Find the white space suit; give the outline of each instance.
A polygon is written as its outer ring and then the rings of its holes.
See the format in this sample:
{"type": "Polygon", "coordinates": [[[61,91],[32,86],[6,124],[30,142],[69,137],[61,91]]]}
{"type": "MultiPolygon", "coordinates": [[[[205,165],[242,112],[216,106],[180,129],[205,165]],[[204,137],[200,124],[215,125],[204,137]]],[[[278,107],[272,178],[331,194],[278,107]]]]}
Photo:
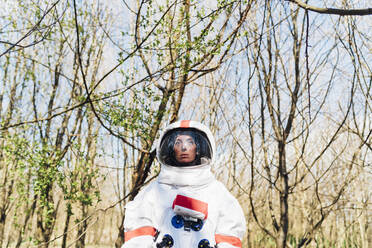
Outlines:
{"type": "Polygon", "coordinates": [[[141,190],[134,200],[126,204],[125,220],[124,224],[125,230],[125,242],[122,248],[152,248],[157,247],[192,248],[207,248],[211,247],[224,248],[233,248],[242,247],[242,239],[246,229],[245,217],[239,203],[227,190],[223,184],[216,180],[210,169],[215,152],[215,142],[209,129],[202,124],[194,121],[179,121],[167,127],[160,138],[157,147],[157,157],[161,164],[161,170],[157,179],[141,190]],[[191,133],[198,146],[196,151],[197,157],[192,164],[178,164],[171,155],[175,146],[174,139],[179,133],[183,134],[185,130],[187,135],[191,133]],[[197,132],[199,136],[195,136],[192,132],[197,132]]]}

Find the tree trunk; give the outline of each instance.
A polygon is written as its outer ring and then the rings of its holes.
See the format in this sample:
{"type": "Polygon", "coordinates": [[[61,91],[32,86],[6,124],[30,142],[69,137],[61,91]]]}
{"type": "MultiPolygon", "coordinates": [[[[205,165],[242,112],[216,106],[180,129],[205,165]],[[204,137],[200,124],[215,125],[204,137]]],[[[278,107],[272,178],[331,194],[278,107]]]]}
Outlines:
{"type": "Polygon", "coordinates": [[[288,197],[289,193],[288,180],[288,176],[286,168],[286,159],[285,146],[283,141],[281,141],[278,146],[279,150],[279,170],[280,192],[279,190],[280,198],[279,196],[280,202],[280,227],[278,233],[278,237],[276,241],[276,248],[285,248],[286,246],[288,231],[289,216],[288,215],[288,197]]]}
{"type": "Polygon", "coordinates": [[[78,239],[75,247],[78,248],[84,248],[85,246],[85,241],[87,228],[87,224],[88,224],[86,219],[87,215],[86,213],[83,213],[82,217],[83,219],[82,223],[80,223],[78,228],[77,237],[78,239]]]}
{"type": "Polygon", "coordinates": [[[67,203],[67,212],[66,210],[67,215],[66,217],[64,230],[63,233],[63,238],[61,248],[66,248],[68,233],[69,224],[71,217],[72,213],[71,212],[71,204],[69,203],[67,203]]]}
{"type": "Polygon", "coordinates": [[[52,235],[56,221],[56,217],[60,202],[59,200],[56,205],[51,194],[53,186],[50,186],[50,188],[44,191],[48,192],[47,196],[48,202],[52,203],[55,208],[51,209],[46,209],[45,205],[44,207],[40,206],[38,209],[37,214],[37,221],[36,236],[37,240],[42,243],[37,247],[47,248],[49,247],[50,239],[52,235]],[[50,213],[45,217],[43,213],[45,210],[49,211],[53,211],[50,213]]]}
{"type": "Polygon", "coordinates": [[[1,215],[0,213],[0,247],[4,246],[3,245],[4,240],[4,236],[5,224],[6,216],[5,212],[2,211],[1,215]]]}
{"type": "Polygon", "coordinates": [[[34,214],[34,212],[36,204],[36,200],[34,200],[33,205],[32,203],[30,211],[26,211],[26,214],[24,222],[23,227],[19,229],[19,231],[17,241],[15,248],[19,248],[21,246],[23,238],[23,235],[26,231],[28,223],[30,219],[34,214]]]}
{"type": "MultiPolygon", "coordinates": [[[[121,244],[124,244],[124,225],[122,220],[122,223],[118,229],[119,229],[118,237],[117,238],[115,244],[115,248],[119,248],[123,245],[121,244]]],[[[123,219],[124,221],[124,218],[123,219]]]]}

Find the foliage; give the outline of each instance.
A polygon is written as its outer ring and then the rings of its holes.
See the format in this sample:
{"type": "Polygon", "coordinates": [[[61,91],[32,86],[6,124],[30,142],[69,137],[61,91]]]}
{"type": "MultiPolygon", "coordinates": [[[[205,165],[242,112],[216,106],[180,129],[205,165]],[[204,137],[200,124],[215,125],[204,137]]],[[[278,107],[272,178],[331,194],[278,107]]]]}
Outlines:
{"type": "Polygon", "coordinates": [[[178,119],[196,119],[210,126],[216,137],[220,156],[213,168],[215,175],[228,186],[242,204],[248,220],[245,247],[367,247],[371,232],[369,220],[371,165],[371,49],[368,16],[345,15],[367,6],[356,1],[324,2],[330,12],[343,14],[334,17],[312,6],[305,9],[300,1],[239,1],[233,0],[201,1],[192,0],[102,1],[0,1],[3,7],[0,15],[0,246],[20,247],[57,245],[83,247],[90,241],[98,243],[97,236],[112,246],[114,238],[121,237],[124,205],[145,183],[160,171],[152,150],[162,127],[178,119]]]}

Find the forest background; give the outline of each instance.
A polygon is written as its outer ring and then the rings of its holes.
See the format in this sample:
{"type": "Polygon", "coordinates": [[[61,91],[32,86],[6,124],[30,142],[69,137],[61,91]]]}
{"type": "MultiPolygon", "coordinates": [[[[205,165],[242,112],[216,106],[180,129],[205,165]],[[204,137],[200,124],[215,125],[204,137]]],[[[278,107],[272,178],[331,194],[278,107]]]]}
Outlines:
{"type": "Polygon", "coordinates": [[[22,1],[0,0],[0,176],[0,247],[119,247],[123,242],[124,205],[138,193],[141,187],[154,179],[159,171],[159,164],[154,155],[154,150],[159,133],[164,126],[179,119],[192,119],[202,122],[211,128],[217,142],[218,157],[212,170],[242,204],[247,220],[247,234],[243,241],[243,247],[372,247],[372,241],[372,143],[371,87],[372,83],[372,11],[369,1],[345,0],[324,0],[320,1],[280,0],[114,0],[110,1],[88,0],[28,0],[22,1]]]}

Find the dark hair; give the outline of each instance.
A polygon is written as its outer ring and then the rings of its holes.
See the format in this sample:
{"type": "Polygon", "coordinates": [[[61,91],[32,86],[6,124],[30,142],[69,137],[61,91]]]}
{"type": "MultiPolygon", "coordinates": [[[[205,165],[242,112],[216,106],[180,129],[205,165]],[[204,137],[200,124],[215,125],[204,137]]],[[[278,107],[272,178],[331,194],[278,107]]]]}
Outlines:
{"type": "Polygon", "coordinates": [[[192,128],[177,128],[166,133],[161,142],[160,147],[160,157],[163,163],[173,166],[188,166],[197,165],[201,164],[201,158],[211,159],[212,155],[211,146],[206,134],[199,130],[192,128]],[[179,162],[175,159],[174,148],[175,141],[178,135],[187,135],[193,138],[196,145],[196,156],[195,160],[191,163],[184,164],[179,162]]]}

